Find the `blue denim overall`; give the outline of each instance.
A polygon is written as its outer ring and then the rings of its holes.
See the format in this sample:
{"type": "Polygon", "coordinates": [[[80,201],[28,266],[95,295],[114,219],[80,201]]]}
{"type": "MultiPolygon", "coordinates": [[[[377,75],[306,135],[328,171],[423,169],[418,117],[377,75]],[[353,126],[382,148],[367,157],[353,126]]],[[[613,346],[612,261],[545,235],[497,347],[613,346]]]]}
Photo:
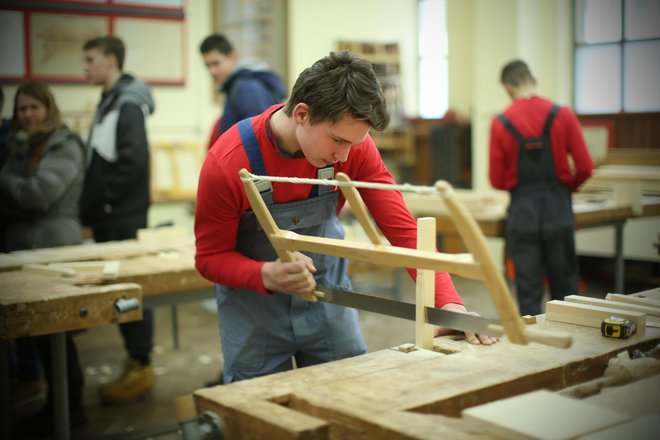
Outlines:
{"type": "MultiPolygon", "coordinates": [[[[366,349],[360,328],[356,310],[321,302],[311,303],[299,297],[277,292],[270,296],[246,289],[235,289],[216,284],[216,293],[219,315],[224,366],[223,379],[227,383],[291,369],[294,356],[298,368],[366,353],[366,349]]],[[[326,186],[313,188],[310,198],[292,203],[276,204],[272,202],[272,190],[261,192],[271,214],[280,229],[294,231],[300,234],[338,238],[344,238],[344,231],[336,215],[339,194],[326,186]]],[[[277,256],[251,210],[242,216],[239,226],[236,249],[256,261],[274,261],[277,256]]],[[[321,285],[346,289],[351,287],[345,259],[318,254],[309,254],[316,268],[315,279],[321,285]]],[[[254,174],[267,175],[250,119],[239,122],[239,131],[254,174]]]]}
{"type": "Polygon", "coordinates": [[[578,275],[574,236],[574,220],[570,188],[558,180],[554,165],[550,140],[550,129],[559,108],[556,104],[551,110],[544,126],[542,136],[538,138],[524,138],[505,116],[501,114],[498,118],[519,143],[518,166],[518,185],[511,190],[511,199],[507,215],[505,231],[507,253],[512,257],[514,265],[516,289],[521,315],[535,315],[541,313],[541,305],[543,298],[543,277],[547,274],[552,299],[563,300],[566,295],[578,293],[578,275]]]}

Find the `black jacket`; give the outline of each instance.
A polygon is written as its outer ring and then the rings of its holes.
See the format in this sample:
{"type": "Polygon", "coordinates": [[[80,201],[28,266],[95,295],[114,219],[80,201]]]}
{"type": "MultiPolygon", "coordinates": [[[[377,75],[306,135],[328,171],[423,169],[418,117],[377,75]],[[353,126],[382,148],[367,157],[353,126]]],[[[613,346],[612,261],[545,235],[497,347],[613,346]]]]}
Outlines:
{"type": "Polygon", "coordinates": [[[88,142],[92,150],[91,160],[86,173],[84,186],[80,201],[80,212],[82,224],[92,227],[112,225],[116,221],[146,214],[150,205],[150,158],[146,127],[146,117],[153,113],[155,106],[148,85],[125,73],[110,90],[104,92],[96,110],[88,142]]]}

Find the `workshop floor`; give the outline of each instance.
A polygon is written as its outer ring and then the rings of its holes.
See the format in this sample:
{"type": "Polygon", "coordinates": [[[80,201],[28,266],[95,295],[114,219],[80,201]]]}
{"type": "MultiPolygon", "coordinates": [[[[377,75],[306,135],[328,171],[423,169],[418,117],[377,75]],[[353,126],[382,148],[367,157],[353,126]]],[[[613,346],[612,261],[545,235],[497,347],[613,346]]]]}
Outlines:
{"type": "MultiPolygon", "coordinates": [[[[180,347],[176,350],[173,345],[171,307],[160,307],[156,309],[156,345],[153,357],[156,376],[156,386],[144,399],[123,406],[105,407],[100,405],[97,395],[98,385],[117,375],[124,361],[125,354],[117,326],[108,326],[87,331],[75,337],[85,375],[85,402],[88,424],[72,432],[73,439],[101,438],[106,439],[134,439],[138,438],[179,439],[174,402],[176,397],[192,393],[217,377],[222,364],[219,352],[220,340],[216,314],[203,301],[178,305],[178,314],[180,347]]],[[[414,341],[414,326],[413,322],[360,311],[361,326],[370,352],[414,341]]],[[[481,283],[455,277],[454,281],[468,308],[486,317],[496,317],[496,313],[485,289],[481,283]]],[[[367,291],[380,295],[394,297],[394,293],[389,288],[396,281],[391,272],[362,275],[355,278],[356,289],[367,291]],[[376,281],[381,287],[373,286],[376,281]]],[[[43,402],[43,393],[41,397],[14,407],[14,423],[19,421],[39,408],[43,402]]],[[[407,275],[400,276],[402,299],[411,303],[414,299],[414,286],[407,275]]]]}

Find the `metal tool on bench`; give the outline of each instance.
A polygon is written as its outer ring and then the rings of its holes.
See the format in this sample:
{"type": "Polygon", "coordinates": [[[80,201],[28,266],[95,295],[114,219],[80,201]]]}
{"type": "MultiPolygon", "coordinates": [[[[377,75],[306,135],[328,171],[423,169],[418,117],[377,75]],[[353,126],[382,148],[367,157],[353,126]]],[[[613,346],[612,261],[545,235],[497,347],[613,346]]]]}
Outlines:
{"type": "Polygon", "coordinates": [[[636,327],[635,322],[614,316],[603,320],[601,324],[601,334],[606,337],[618,339],[626,339],[635,333],[636,327]]]}
{"type": "MultiPolygon", "coordinates": [[[[316,297],[321,301],[408,320],[416,321],[416,308],[415,304],[340,289],[318,286],[316,292],[322,293],[316,297]]],[[[494,319],[489,319],[477,316],[453,312],[431,307],[424,308],[427,317],[426,323],[447,327],[455,330],[499,337],[505,334],[501,321],[494,319]]],[[[570,339],[562,338],[542,339],[542,342],[556,347],[563,348],[570,344],[570,339]]],[[[540,341],[536,338],[542,338],[548,333],[538,332],[526,328],[525,333],[531,341],[540,341]]]]}

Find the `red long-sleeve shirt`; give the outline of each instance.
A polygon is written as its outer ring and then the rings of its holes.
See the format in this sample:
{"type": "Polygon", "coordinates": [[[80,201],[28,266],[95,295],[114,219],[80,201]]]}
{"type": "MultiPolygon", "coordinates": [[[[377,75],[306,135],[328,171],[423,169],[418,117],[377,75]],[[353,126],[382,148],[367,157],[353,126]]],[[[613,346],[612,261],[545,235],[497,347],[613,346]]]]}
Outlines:
{"type": "MultiPolygon", "coordinates": [[[[553,161],[558,179],[574,191],[591,176],[593,168],[593,162],[584,140],[579,122],[573,112],[568,107],[562,107],[557,114],[553,123],[550,134],[553,161]],[[569,164],[569,156],[573,159],[574,171],[569,164]]],[[[509,190],[517,186],[518,174],[518,142],[496,117],[491,123],[490,140],[490,182],[496,189],[509,190]]],[[[515,100],[503,113],[523,137],[537,137],[541,135],[553,102],[544,98],[534,96],[530,98],[515,100]]]]}
{"type": "MultiPolygon", "coordinates": [[[[236,126],[225,132],[208,153],[202,168],[199,181],[195,218],[196,250],[196,267],[200,274],[212,282],[235,288],[245,288],[267,294],[261,275],[261,267],[265,262],[252,260],[236,250],[238,225],[244,212],[251,209],[242,183],[237,174],[242,167],[250,170],[250,165],[236,126]]],[[[400,192],[389,190],[360,189],[360,193],[376,223],[393,246],[416,248],[417,230],[416,222],[405,205],[400,192]]],[[[266,128],[270,115],[282,105],[275,105],[260,115],[253,117],[253,125],[266,168],[270,176],[316,178],[317,169],[304,158],[292,158],[282,156],[267,134],[266,128]]],[[[367,136],[364,142],[352,147],[347,162],[335,164],[335,173],[344,172],[353,180],[387,183],[394,183],[371,137],[367,136]]],[[[273,182],[273,195],[275,203],[285,203],[306,199],[311,189],[310,185],[273,182]]],[[[449,303],[462,303],[449,274],[444,272],[436,272],[436,308],[449,303]]],[[[346,200],[340,195],[338,214],[346,200]]],[[[416,278],[416,270],[408,270],[412,277],[416,278]]]]}

